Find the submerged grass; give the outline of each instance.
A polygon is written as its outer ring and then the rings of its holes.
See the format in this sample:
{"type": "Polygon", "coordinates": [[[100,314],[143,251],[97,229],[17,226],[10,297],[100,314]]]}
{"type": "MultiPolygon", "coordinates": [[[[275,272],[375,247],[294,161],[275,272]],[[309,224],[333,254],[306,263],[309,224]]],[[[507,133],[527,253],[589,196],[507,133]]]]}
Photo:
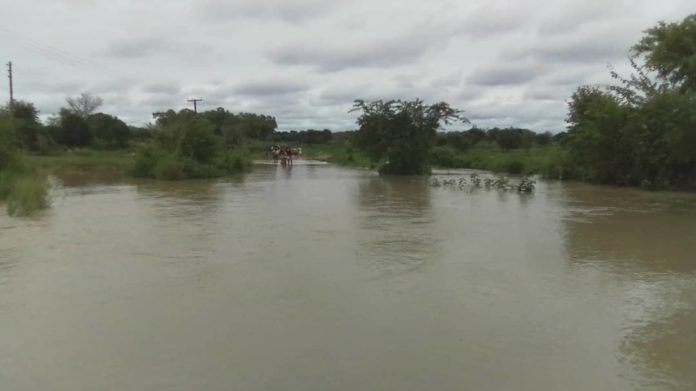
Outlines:
{"type": "Polygon", "coordinates": [[[23,165],[21,159],[17,158],[11,166],[7,166],[0,170],[0,203],[4,203],[8,214],[12,216],[28,216],[39,210],[49,207],[48,192],[48,183],[46,177],[28,169],[23,165]]]}
{"type": "Polygon", "coordinates": [[[46,178],[34,175],[24,175],[15,179],[7,199],[7,211],[10,216],[28,216],[39,210],[47,208],[50,204],[47,196],[48,192],[48,184],[46,178]]]}

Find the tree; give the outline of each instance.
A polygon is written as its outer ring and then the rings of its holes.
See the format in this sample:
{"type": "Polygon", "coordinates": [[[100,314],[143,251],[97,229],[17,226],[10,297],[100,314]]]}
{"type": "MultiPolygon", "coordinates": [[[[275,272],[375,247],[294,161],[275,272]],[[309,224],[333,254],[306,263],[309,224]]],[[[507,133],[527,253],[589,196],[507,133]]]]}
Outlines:
{"type": "Polygon", "coordinates": [[[696,92],[696,13],[688,16],[680,22],[668,24],[661,22],[656,26],[647,30],[644,36],[637,44],[632,47],[631,53],[633,58],[644,57],[645,61],[645,66],[648,70],[656,72],[660,79],[666,80],[682,92],[696,92]]]}
{"type": "Polygon", "coordinates": [[[381,100],[370,102],[355,100],[352,111],[362,111],[362,115],[356,120],[360,128],[357,135],[357,143],[362,146],[372,159],[385,162],[379,172],[391,174],[426,174],[430,172],[430,164],[432,156],[432,150],[437,131],[442,123],[447,124],[453,121],[469,122],[461,115],[461,111],[451,108],[447,103],[442,102],[431,105],[425,105],[422,100],[408,101],[394,100],[385,102],[381,100]]]}
{"type": "Polygon", "coordinates": [[[218,153],[222,144],[220,139],[215,133],[215,127],[210,121],[188,109],[183,109],[177,113],[172,110],[162,113],[156,113],[154,114],[158,128],[156,138],[157,142],[161,148],[180,157],[189,158],[198,163],[209,163],[218,153]]]}
{"type": "Polygon", "coordinates": [[[0,112],[0,171],[1,171],[10,167],[17,161],[16,156],[16,151],[20,143],[17,138],[15,132],[12,119],[5,113],[0,112]]]}
{"type": "Polygon", "coordinates": [[[66,102],[67,102],[72,112],[80,116],[81,118],[86,119],[92,114],[94,113],[96,109],[102,105],[103,101],[100,97],[92,95],[87,92],[83,92],[79,96],[74,98],[70,97],[66,98],[66,102]]]}
{"type": "Polygon", "coordinates": [[[81,116],[67,109],[63,108],[59,114],[58,124],[50,127],[54,140],[60,144],[71,147],[84,147],[92,144],[93,136],[88,124],[81,116]]]}
{"type": "Polygon", "coordinates": [[[48,142],[47,138],[43,131],[42,125],[39,121],[39,112],[31,102],[19,101],[15,101],[11,110],[8,106],[0,110],[13,120],[12,121],[16,135],[21,142],[24,149],[35,151],[39,151],[42,145],[47,148],[48,142]]]}
{"type": "Polygon", "coordinates": [[[568,138],[567,143],[577,172],[574,174],[585,180],[627,185],[630,181],[627,169],[631,166],[630,149],[625,140],[625,129],[631,108],[623,106],[616,96],[593,87],[582,86],[576,91],[568,104],[569,108],[569,113],[566,120],[568,124],[568,138]]]}
{"type": "Polygon", "coordinates": [[[130,136],[130,128],[122,121],[117,117],[102,113],[97,113],[89,116],[87,122],[94,135],[96,141],[107,146],[118,148],[123,148],[127,147],[130,136]]]}

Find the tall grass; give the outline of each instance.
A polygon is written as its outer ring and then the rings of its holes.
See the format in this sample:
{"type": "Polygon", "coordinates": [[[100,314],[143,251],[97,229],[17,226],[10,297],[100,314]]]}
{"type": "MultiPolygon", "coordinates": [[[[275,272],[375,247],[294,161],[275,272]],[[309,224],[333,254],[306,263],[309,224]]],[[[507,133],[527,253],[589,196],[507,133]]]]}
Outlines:
{"type": "Polygon", "coordinates": [[[28,216],[39,210],[47,208],[50,204],[47,196],[48,192],[48,184],[46,179],[42,177],[30,175],[16,177],[13,183],[7,201],[7,211],[10,216],[28,216]]]}
{"type": "Polygon", "coordinates": [[[348,144],[338,143],[332,143],[330,144],[323,144],[301,145],[303,153],[303,157],[307,159],[326,161],[340,165],[361,168],[376,169],[377,163],[371,160],[363,151],[348,144]]]}
{"type": "Polygon", "coordinates": [[[433,162],[435,166],[445,168],[471,168],[511,174],[540,175],[546,178],[562,179],[567,176],[567,167],[566,151],[556,146],[550,146],[506,151],[491,147],[478,147],[462,152],[449,147],[436,147],[433,151],[433,162]]]}
{"type": "Polygon", "coordinates": [[[26,170],[15,170],[5,169],[0,171],[0,202],[6,203],[6,209],[8,214],[12,216],[28,216],[39,210],[49,207],[48,190],[49,186],[46,177],[35,174],[26,170]]]}

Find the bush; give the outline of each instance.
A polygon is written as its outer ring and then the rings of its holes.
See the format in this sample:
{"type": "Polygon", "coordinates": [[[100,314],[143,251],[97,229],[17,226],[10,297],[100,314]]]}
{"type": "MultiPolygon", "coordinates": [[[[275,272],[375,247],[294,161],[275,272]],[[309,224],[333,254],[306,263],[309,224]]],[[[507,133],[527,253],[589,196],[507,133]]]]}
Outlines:
{"type": "Polygon", "coordinates": [[[46,179],[35,176],[20,176],[13,182],[8,196],[7,213],[13,216],[26,216],[30,215],[36,211],[47,208],[50,204],[47,196],[48,192],[48,185],[46,179]]]}
{"type": "Polygon", "coordinates": [[[502,168],[501,172],[502,171],[512,174],[521,174],[525,168],[525,166],[524,162],[515,158],[510,159],[504,162],[502,168]]]}

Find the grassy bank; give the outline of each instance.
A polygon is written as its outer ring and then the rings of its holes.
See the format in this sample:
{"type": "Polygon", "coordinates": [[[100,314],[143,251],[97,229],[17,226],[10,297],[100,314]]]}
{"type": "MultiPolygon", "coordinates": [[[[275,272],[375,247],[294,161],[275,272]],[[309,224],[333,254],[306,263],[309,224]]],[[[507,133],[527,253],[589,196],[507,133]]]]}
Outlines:
{"type": "Polygon", "coordinates": [[[506,151],[492,147],[476,147],[463,152],[449,147],[436,147],[433,151],[433,163],[436,167],[445,168],[465,168],[486,170],[496,172],[513,174],[540,175],[546,178],[562,179],[567,177],[566,151],[557,146],[548,146],[506,151]]]}
{"type": "Polygon", "coordinates": [[[107,150],[85,149],[78,149],[64,152],[60,154],[45,156],[32,155],[25,158],[26,164],[31,168],[44,173],[50,173],[59,170],[94,170],[117,171],[125,172],[131,167],[134,161],[134,153],[128,150],[107,150]]]}
{"type": "Polygon", "coordinates": [[[364,152],[356,148],[345,144],[331,143],[329,144],[323,144],[301,145],[303,156],[306,159],[325,161],[339,165],[357,168],[375,169],[377,166],[374,162],[370,160],[364,152]]]}
{"type": "Polygon", "coordinates": [[[12,216],[28,216],[49,206],[48,193],[48,183],[46,177],[30,170],[18,164],[10,168],[0,169],[0,203],[5,205],[8,214],[12,216]]]}
{"type": "MultiPolygon", "coordinates": [[[[540,175],[546,178],[567,178],[566,167],[566,152],[558,146],[548,146],[506,151],[492,147],[476,147],[463,152],[450,147],[437,147],[433,149],[433,167],[438,168],[464,168],[485,170],[494,172],[514,174],[540,175]]],[[[302,145],[303,157],[308,159],[325,161],[340,165],[359,168],[376,169],[378,165],[369,159],[365,153],[359,149],[341,144],[315,144],[313,145],[302,145]]]]}

